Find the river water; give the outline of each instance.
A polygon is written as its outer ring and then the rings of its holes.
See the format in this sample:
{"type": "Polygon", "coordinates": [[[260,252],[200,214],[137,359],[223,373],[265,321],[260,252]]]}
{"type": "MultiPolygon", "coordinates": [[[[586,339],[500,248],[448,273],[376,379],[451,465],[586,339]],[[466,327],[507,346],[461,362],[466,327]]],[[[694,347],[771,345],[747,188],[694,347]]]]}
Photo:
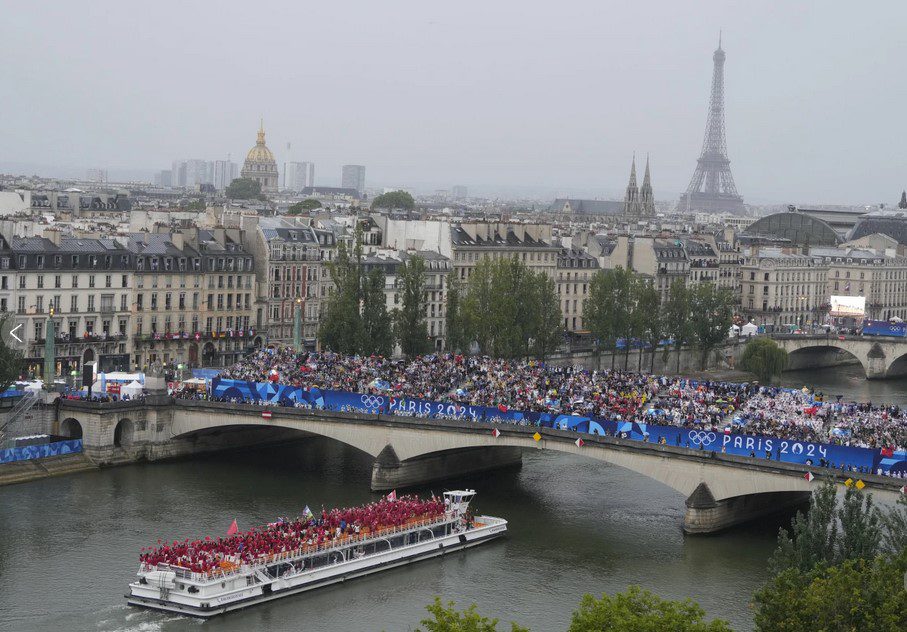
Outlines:
{"type": "MultiPolygon", "coordinates": [[[[0,488],[0,631],[205,631],[244,632],[252,630],[403,631],[415,629],[436,594],[464,606],[475,602],[483,614],[527,625],[535,632],[564,631],[582,594],[623,591],[629,584],[639,584],[666,598],[693,598],[710,616],[728,619],[736,630],[752,629],[751,594],[767,579],[766,560],[773,549],[778,526],[790,518],[779,517],[710,537],[686,537],[681,531],[684,498],[672,490],[626,470],[583,458],[544,451],[526,451],[522,468],[444,484],[449,488],[467,484],[477,489],[476,510],[510,519],[509,537],[470,550],[277,601],[206,622],[129,608],[123,602],[126,585],[134,576],[139,548],[165,540],[224,533],[235,516],[241,529],[299,512],[307,504],[314,509],[362,503],[378,497],[367,490],[372,459],[353,449],[325,439],[308,439],[285,444],[162,463],[133,465],[0,488]]],[[[894,401],[906,392],[892,383],[850,381],[846,374],[836,370],[824,376],[810,371],[811,386],[877,401],[894,401]]],[[[790,386],[803,386],[799,375],[786,378],[790,386]]]]}

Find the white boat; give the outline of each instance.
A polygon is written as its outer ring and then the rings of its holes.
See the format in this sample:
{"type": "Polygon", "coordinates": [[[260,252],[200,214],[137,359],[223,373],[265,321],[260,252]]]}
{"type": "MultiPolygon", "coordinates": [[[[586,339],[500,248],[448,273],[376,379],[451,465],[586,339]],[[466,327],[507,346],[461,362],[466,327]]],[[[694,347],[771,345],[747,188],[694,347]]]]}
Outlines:
{"type": "Polygon", "coordinates": [[[370,533],[341,538],[339,542],[282,553],[254,563],[245,563],[212,572],[201,573],[169,564],[141,565],[135,581],[129,584],[127,601],[130,605],[205,618],[351,579],[474,546],[504,535],[507,529],[507,520],[486,515],[470,518],[467,509],[476,492],[472,489],[444,492],[446,511],[435,519],[419,521],[370,533]]]}

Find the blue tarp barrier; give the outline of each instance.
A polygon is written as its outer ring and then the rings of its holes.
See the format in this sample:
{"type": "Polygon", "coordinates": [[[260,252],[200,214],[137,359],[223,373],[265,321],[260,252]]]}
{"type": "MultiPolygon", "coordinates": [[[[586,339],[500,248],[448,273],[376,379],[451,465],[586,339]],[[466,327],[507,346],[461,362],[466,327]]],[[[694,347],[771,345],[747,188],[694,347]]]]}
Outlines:
{"type": "Polygon", "coordinates": [[[0,463],[8,463],[16,461],[29,460],[82,452],[82,439],[76,439],[36,445],[13,448],[0,450],[0,463]]]}
{"type": "Polygon", "coordinates": [[[231,399],[275,402],[290,407],[298,403],[318,409],[355,411],[376,414],[397,414],[431,418],[467,418],[478,421],[494,421],[571,430],[581,433],[616,436],[626,439],[656,443],[663,439],[665,444],[695,449],[795,463],[818,465],[823,459],[829,467],[851,466],[873,473],[907,473],[907,453],[896,451],[892,457],[882,458],[881,450],[793,440],[748,434],[728,433],[701,428],[688,428],[550,413],[541,413],[396,397],[386,394],[363,394],[340,391],[312,389],[269,383],[259,383],[215,378],[211,385],[211,395],[231,399]]]}

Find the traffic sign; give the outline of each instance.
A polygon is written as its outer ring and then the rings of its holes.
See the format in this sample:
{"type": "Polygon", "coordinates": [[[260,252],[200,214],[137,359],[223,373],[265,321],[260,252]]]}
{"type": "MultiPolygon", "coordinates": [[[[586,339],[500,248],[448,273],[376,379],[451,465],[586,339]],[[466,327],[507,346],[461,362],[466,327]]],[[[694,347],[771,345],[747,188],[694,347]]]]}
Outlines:
{"type": "Polygon", "coordinates": [[[266,420],[270,420],[272,417],[272,412],[270,411],[263,411],[261,414],[262,418],[266,420]]]}

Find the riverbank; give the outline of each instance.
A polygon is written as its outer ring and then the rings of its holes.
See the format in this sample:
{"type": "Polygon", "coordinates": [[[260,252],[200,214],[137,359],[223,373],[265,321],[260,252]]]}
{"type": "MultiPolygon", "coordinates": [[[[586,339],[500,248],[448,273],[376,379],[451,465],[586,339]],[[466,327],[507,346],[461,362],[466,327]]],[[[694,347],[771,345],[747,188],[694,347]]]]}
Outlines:
{"type": "Polygon", "coordinates": [[[68,454],[40,459],[33,459],[0,464],[0,486],[28,482],[56,476],[60,476],[99,469],[98,465],[94,463],[84,454],[68,454]]]}

